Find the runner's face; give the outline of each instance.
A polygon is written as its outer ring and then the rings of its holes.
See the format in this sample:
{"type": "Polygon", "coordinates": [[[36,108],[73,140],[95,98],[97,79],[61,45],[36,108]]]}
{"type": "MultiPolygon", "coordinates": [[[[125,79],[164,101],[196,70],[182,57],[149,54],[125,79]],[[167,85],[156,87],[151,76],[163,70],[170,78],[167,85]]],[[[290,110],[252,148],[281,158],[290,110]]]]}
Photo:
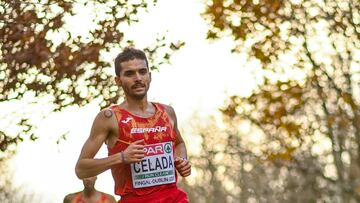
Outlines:
{"type": "Polygon", "coordinates": [[[124,91],[126,96],[131,97],[137,99],[143,99],[146,95],[150,85],[151,79],[151,75],[146,64],[146,61],[139,59],[132,59],[134,60],[126,61],[121,63],[121,69],[120,76],[116,77],[116,81],[118,85],[122,87],[124,91]]]}

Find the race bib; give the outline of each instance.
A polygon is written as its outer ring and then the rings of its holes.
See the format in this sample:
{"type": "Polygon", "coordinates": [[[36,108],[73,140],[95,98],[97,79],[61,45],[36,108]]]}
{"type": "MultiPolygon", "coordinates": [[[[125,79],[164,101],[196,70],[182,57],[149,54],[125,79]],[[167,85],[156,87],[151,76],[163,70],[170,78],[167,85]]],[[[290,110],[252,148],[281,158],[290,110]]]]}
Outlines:
{"type": "Polygon", "coordinates": [[[146,145],[144,148],[145,152],[145,156],[143,160],[138,163],[131,164],[131,170],[133,186],[135,188],[141,188],[159,185],[168,184],[176,182],[175,173],[174,159],[173,154],[172,142],[165,142],[163,143],[159,143],[150,145],[146,145]]]}

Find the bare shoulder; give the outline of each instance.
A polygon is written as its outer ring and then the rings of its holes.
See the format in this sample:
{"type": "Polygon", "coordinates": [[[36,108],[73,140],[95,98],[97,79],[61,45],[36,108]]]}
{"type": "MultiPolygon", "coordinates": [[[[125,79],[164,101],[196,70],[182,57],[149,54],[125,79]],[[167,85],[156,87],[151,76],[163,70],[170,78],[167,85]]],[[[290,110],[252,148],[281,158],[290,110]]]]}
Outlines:
{"type": "Polygon", "coordinates": [[[98,112],[98,113],[95,119],[95,124],[108,126],[112,126],[114,122],[115,121],[116,121],[115,115],[114,111],[110,108],[105,108],[98,112]]]}
{"type": "Polygon", "coordinates": [[[172,106],[163,104],[163,105],[165,108],[165,110],[169,116],[171,120],[171,122],[174,127],[174,129],[177,135],[176,138],[176,143],[182,143],[184,142],[181,136],[181,134],[178,128],[177,119],[175,111],[173,107],[172,106]]]}
{"type": "Polygon", "coordinates": [[[63,203],[71,203],[71,202],[74,198],[76,194],[77,193],[73,193],[66,195],[64,198],[63,203]]]}
{"type": "Polygon", "coordinates": [[[113,195],[107,194],[108,193],[103,193],[107,198],[109,203],[116,203],[116,201],[113,195]]]}
{"type": "Polygon", "coordinates": [[[165,110],[169,116],[172,124],[175,128],[177,131],[177,119],[175,111],[173,107],[169,105],[161,104],[163,105],[165,110]]]}
{"type": "Polygon", "coordinates": [[[104,141],[109,138],[109,136],[116,132],[117,125],[117,121],[115,117],[115,113],[109,108],[105,108],[98,112],[93,122],[93,124],[91,130],[90,137],[88,137],[92,140],[95,140],[93,139],[104,141]]]}
{"type": "Polygon", "coordinates": [[[173,119],[176,118],[176,114],[174,108],[172,106],[164,104],[162,104],[164,107],[166,111],[173,119]]]}
{"type": "Polygon", "coordinates": [[[113,118],[115,115],[113,110],[109,107],[107,108],[105,108],[100,111],[97,116],[98,117],[102,119],[106,119],[113,118]]]}

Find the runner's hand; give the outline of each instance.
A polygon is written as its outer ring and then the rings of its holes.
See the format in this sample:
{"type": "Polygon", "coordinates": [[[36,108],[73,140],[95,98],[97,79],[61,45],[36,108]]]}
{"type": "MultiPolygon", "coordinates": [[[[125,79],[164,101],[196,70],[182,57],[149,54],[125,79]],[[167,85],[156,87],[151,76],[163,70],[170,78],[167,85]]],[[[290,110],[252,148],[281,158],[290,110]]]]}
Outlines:
{"type": "Polygon", "coordinates": [[[181,176],[186,177],[190,175],[191,173],[191,166],[188,160],[184,158],[179,157],[175,157],[175,166],[177,170],[181,176]]]}
{"type": "Polygon", "coordinates": [[[145,141],[142,139],[140,140],[138,140],[132,143],[123,151],[124,161],[126,163],[136,163],[141,161],[144,157],[145,155],[144,146],[142,143],[145,141]]]}

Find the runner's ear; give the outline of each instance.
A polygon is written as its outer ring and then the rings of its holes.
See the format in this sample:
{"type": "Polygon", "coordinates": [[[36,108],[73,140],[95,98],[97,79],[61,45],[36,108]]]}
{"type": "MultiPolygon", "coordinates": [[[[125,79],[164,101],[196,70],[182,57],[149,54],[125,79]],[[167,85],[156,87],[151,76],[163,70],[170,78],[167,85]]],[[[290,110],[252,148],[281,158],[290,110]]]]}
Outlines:
{"type": "Polygon", "coordinates": [[[115,76],[115,78],[114,78],[116,83],[118,86],[122,86],[122,84],[121,80],[119,76],[115,76]]]}

